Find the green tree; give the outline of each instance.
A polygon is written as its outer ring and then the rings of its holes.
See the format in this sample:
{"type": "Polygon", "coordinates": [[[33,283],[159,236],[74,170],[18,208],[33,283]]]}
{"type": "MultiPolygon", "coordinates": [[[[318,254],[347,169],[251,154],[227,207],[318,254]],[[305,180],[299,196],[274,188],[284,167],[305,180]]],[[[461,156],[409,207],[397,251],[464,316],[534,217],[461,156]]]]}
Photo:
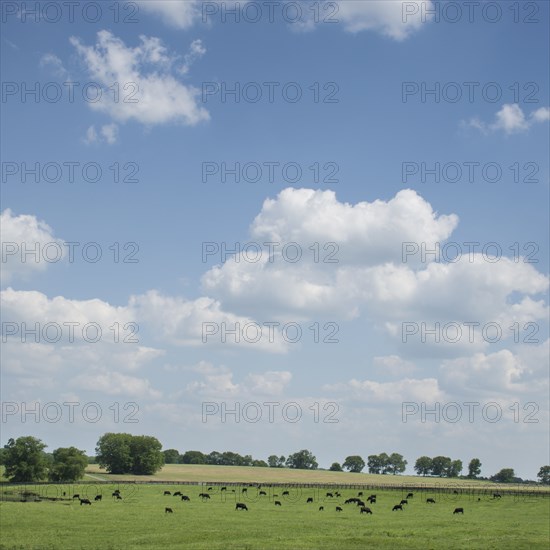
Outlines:
{"type": "Polygon", "coordinates": [[[106,433],[98,440],[96,448],[96,455],[97,463],[108,472],[114,474],[122,474],[131,472],[133,462],[131,452],[131,448],[130,443],[132,438],[131,434],[121,433],[106,433]]]}
{"type": "Polygon", "coordinates": [[[276,468],[281,468],[285,466],[285,460],[286,460],[284,456],[277,457],[276,455],[270,455],[268,458],[268,463],[269,467],[276,468]]]}
{"type": "Polygon", "coordinates": [[[357,455],[347,456],[342,466],[343,468],[348,470],[353,473],[359,473],[363,470],[365,466],[365,462],[361,456],[357,455]]]}
{"type": "Polygon", "coordinates": [[[75,482],[83,477],[85,469],[88,464],[88,458],[84,452],[72,446],[68,448],[59,448],[53,451],[53,460],[52,465],[49,471],[49,480],[55,482],[75,482]]]}
{"type": "Polygon", "coordinates": [[[268,465],[265,461],[261,460],[254,460],[252,464],[252,466],[259,467],[268,467],[268,465]]]}
{"type": "Polygon", "coordinates": [[[432,463],[432,474],[436,476],[442,477],[446,476],[451,465],[451,458],[442,456],[438,456],[433,458],[432,463]]]}
{"type": "Polygon", "coordinates": [[[418,475],[424,476],[428,475],[432,472],[433,462],[432,458],[425,456],[421,456],[416,460],[414,468],[418,475]]]}
{"type": "Polygon", "coordinates": [[[207,458],[205,454],[199,451],[195,451],[191,450],[186,452],[180,456],[180,463],[185,464],[207,464],[207,458]]]}
{"type": "Polygon", "coordinates": [[[448,468],[446,472],[447,477],[454,478],[454,477],[458,477],[463,468],[463,464],[461,460],[453,460],[455,461],[451,461],[451,463],[448,468]]]}
{"type": "Polygon", "coordinates": [[[223,454],[217,451],[212,451],[212,452],[208,454],[206,458],[207,460],[207,464],[212,465],[223,465],[223,454]]]}
{"type": "Polygon", "coordinates": [[[138,475],[151,475],[157,472],[164,464],[164,456],[161,451],[162,445],[155,437],[143,435],[141,436],[132,436],[130,442],[130,452],[132,459],[131,473],[138,475]]]}
{"type": "Polygon", "coordinates": [[[180,455],[179,451],[175,449],[168,449],[164,451],[163,450],[164,460],[165,464],[177,464],[179,463],[180,455]]]}
{"type": "Polygon", "coordinates": [[[337,462],[335,462],[330,466],[329,470],[332,471],[343,471],[342,468],[342,466],[337,462]]]}
{"type": "Polygon", "coordinates": [[[482,465],[481,461],[477,458],[473,458],[469,463],[468,470],[468,478],[473,479],[475,479],[481,472],[481,465],[482,465]]]}
{"type": "Polygon", "coordinates": [[[367,459],[367,464],[369,473],[376,474],[380,474],[382,469],[382,462],[379,455],[369,455],[367,459]]]}
{"type": "Polygon", "coordinates": [[[548,485],[550,485],[550,465],[546,465],[541,467],[537,475],[538,478],[541,484],[548,485]]]}
{"type": "Polygon", "coordinates": [[[286,460],[286,466],[290,468],[297,469],[317,469],[318,465],[316,458],[310,451],[304,449],[300,451],[290,455],[286,460]]]}
{"type": "Polygon", "coordinates": [[[388,471],[394,475],[404,472],[406,468],[407,462],[401,454],[397,453],[393,453],[389,456],[388,463],[388,471]]]}
{"type": "Polygon", "coordinates": [[[46,445],[39,439],[29,436],[24,436],[16,439],[10,438],[4,448],[5,450],[4,457],[5,475],[10,481],[17,482],[32,482],[39,481],[45,478],[48,464],[44,451],[46,445]]]}
{"type": "Polygon", "coordinates": [[[496,474],[490,478],[492,482],[493,481],[499,483],[510,483],[514,481],[515,476],[514,469],[510,468],[502,469],[496,474]]]}

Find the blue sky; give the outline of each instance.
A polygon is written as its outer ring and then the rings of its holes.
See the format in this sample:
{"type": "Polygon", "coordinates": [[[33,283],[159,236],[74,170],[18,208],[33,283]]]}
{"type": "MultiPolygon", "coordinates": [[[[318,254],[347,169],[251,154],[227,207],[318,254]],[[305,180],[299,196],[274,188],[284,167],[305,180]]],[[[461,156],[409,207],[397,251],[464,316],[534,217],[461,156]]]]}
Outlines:
{"type": "Polygon", "coordinates": [[[310,448],[324,467],[351,454],[402,452],[412,468],[417,456],[442,454],[467,461],[479,456],[484,476],[512,466],[520,476],[532,478],[548,460],[548,216],[549,148],[548,3],[530,2],[514,13],[514,2],[478,2],[469,20],[464,2],[339,1],[274,4],[270,23],[266,3],[189,1],[119,2],[120,21],[113,20],[117,2],[105,2],[93,23],[94,3],[82,2],[72,17],[62,5],[58,19],[40,3],[37,15],[25,13],[23,3],[5,2],[2,8],[2,164],[3,439],[24,434],[40,436],[51,448],[74,444],[91,452],[99,436],[108,430],[155,434],[166,448],[238,451],[260,458],[310,448]],[[293,424],[277,414],[274,422],[221,421],[220,415],[202,418],[203,402],[228,405],[271,402],[300,404],[304,418],[293,424]],[[433,326],[468,322],[502,326],[502,338],[491,344],[478,330],[472,343],[464,332],[459,342],[420,340],[419,334],[402,341],[404,323],[433,326]],[[473,423],[402,417],[402,403],[449,403],[479,402],[473,423]],[[104,330],[95,344],[63,331],[59,342],[21,337],[22,324],[98,323],[104,330]],[[265,245],[256,264],[238,255],[202,257],[204,243],[281,243],[271,263],[265,245]],[[222,343],[218,335],[203,342],[204,326],[264,325],[259,343],[222,343]],[[402,243],[459,244],[460,261],[422,261],[418,253],[403,262],[402,243]],[[277,330],[275,342],[267,342],[265,323],[298,323],[304,332],[298,344],[289,344],[277,330]],[[59,403],[64,412],[56,423],[20,414],[34,403],[59,403]],[[109,408],[114,403],[138,403],[138,424],[114,422],[109,408]],[[58,261],[21,261],[23,246],[66,252],[58,261]],[[114,322],[139,326],[138,343],[112,342],[114,322]],[[338,405],[337,423],[314,422],[311,403],[338,405]],[[315,343],[310,325],[338,327],[337,343],[315,343]],[[333,243],[336,263],[313,262],[313,243],[333,243]],[[249,165],[240,183],[203,170],[249,165]],[[96,423],[83,420],[78,406],[99,402],[104,416],[96,423]],[[47,178],[22,180],[22,164],[50,166],[47,178]],[[278,253],[289,242],[299,243],[303,258],[293,264],[278,253]],[[81,167],[89,162],[103,170],[99,182],[84,181],[81,167]],[[84,244],[95,242],[103,257],[94,264],[82,258],[84,244]],[[491,423],[480,412],[489,402],[501,406],[502,420],[491,423]],[[62,92],[54,101],[21,93],[37,84],[44,93],[62,92]],[[502,249],[502,257],[493,262],[481,249],[492,241],[502,249]],[[339,21],[314,21],[315,4],[339,21]],[[240,86],[239,101],[212,90],[240,86]],[[115,242],[122,257],[134,251],[134,264],[114,261],[115,242]],[[136,182],[114,182],[114,165],[136,182]],[[86,102],[81,91],[85,84],[102,99],[86,102]],[[64,402],[78,403],[75,422],[70,422],[64,402]],[[437,86],[441,95],[422,98],[421,90],[437,86]],[[294,103],[285,97],[299,88],[303,97],[294,103]],[[302,12],[300,23],[288,23],[298,6],[302,12]],[[439,166],[440,180],[421,172],[439,166]],[[480,242],[471,258],[464,242],[480,242]],[[220,14],[233,6],[242,20],[220,14]],[[67,255],[70,242],[76,243],[74,262],[67,255]],[[75,163],[75,180],[70,183],[68,163],[75,163]],[[78,82],[71,102],[67,82],[78,82]],[[254,13],[262,12],[257,24],[245,21],[254,13]],[[534,408],[536,423],[522,421],[534,408]],[[253,169],[261,166],[261,178],[253,182],[253,169]],[[259,89],[263,95],[256,103],[248,100],[259,89]],[[436,8],[439,22],[423,12],[436,8]],[[62,173],[58,182],[51,176],[57,165],[62,173]],[[452,182],[457,165],[463,174],[452,182]],[[121,95],[113,100],[115,81],[121,95]]]}

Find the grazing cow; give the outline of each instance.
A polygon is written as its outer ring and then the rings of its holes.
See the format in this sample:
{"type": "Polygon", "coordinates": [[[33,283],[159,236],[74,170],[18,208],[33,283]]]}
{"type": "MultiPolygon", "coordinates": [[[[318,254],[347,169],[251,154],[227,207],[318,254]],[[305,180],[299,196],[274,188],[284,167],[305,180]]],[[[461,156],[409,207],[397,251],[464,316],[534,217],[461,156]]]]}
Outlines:
{"type": "Polygon", "coordinates": [[[356,503],[357,506],[365,506],[365,504],[362,500],[358,500],[356,503]]]}
{"type": "Polygon", "coordinates": [[[333,494],[328,492],[326,493],[326,497],[329,497],[333,498],[333,494]]]}
{"type": "Polygon", "coordinates": [[[248,511],[246,504],[237,502],[236,505],[235,510],[244,510],[248,511]]]}
{"type": "Polygon", "coordinates": [[[375,494],[373,494],[369,496],[369,499],[374,498],[372,499],[376,499],[377,495],[375,494]]]}
{"type": "Polygon", "coordinates": [[[324,511],[324,507],[322,506],[320,506],[319,509],[319,511],[324,511]]]}
{"type": "Polygon", "coordinates": [[[165,513],[173,513],[173,512],[172,508],[168,507],[165,507],[165,513]]]}
{"type": "Polygon", "coordinates": [[[372,514],[372,510],[368,507],[362,506],[360,510],[361,515],[362,514],[364,513],[368,514],[372,514]]]}
{"type": "Polygon", "coordinates": [[[114,492],[115,493],[120,493],[120,490],[119,489],[115,489],[114,492]]]}
{"type": "Polygon", "coordinates": [[[464,510],[461,506],[460,508],[455,508],[453,514],[464,514],[464,510]]]}
{"type": "Polygon", "coordinates": [[[498,499],[496,498],[500,499],[501,497],[501,495],[497,493],[496,493],[494,494],[493,495],[493,499],[498,499]]]}
{"type": "Polygon", "coordinates": [[[403,511],[403,509],[402,505],[398,504],[399,505],[394,505],[392,509],[392,511],[403,511]]]}
{"type": "Polygon", "coordinates": [[[220,490],[222,491],[226,491],[227,489],[228,488],[224,486],[223,488],[222,486],[220,490]]]}
{"type": "Polygon", "coordinates": [[[266,496],[268,494],[264,491],[260,491],[259,493],[260,497],[262,495],[266,496]]]}
{"type": "Polygon", "coordinates": [[[337,490],[335,493],[335,496],[339,498],[341,495],[337,490]]]}
{"type": "Polygon", "coordinates": [[[206,493],[200,493],[199,496],[201,498],[204,500],[206,500],[210,499],[210,495],[209,495],[206,493]]]}
{"type": "Polygon", "coordinates": [[[408,504],[408,501],[406,499],[402,499],[400,503],[401,505],[408,504]]]}
{"type": "Polygon", "coordinates": [[[96,495],[94,499],[96,501],[101,501],[102,499],[102,495],[100,494],[98,495],[96,495]]]}
{"type": "Polygon", "coordinates": [[[207,491],[208,489],[208,491],[212,491],[212,487],[208,487],[207,491]]]}
{"type": "Polygon", "coordinates": [[[413,493],[408,493],[406,497],[407,499],[412,498],[413,498],[414,494],[413,496],[413,493]]]}
{"type": "Polygon", "coordinates": [[[183,494],[179,491],[178,491],[174,493],[173,492],[173,496],[180,496],[183,494]]]}
{"type": "Polygon", "coordinates": [[[190,498],[188,496],[184,495],[182,495],[181,498],[182,501],[190,501],[190,498]]]}
{"type": "Polygon", "coordinates": [[[375,498],[371,496],[367,499],[368,502],[372,504],[376,503],[376,498],[375,498]]]}
{"type": "Polygon", "coordinates": [[[85,505],[90,505],[92,504],[90,500],[86,498],[82,499],[80,499],[80,505],[87,504],[85,505]]]}
{"type": "Polygon", "coordinates": [[[478,502],[482,501],[481,500],[481,498],[478,498],[478,502]]]}
{"type": "Polygon", "coordinates": [[[343,510],[340,506],[336,506],[336,512],[342,512],[343,510]]]}
{"type": "Polygon", "coordinates": [[[76,499],[80,499],[80,495],[78,494],[74,494],[72,498],[73,500],[76,499]]]}
{"type": "Polygon", "coordinates": [[[242,493],[247,493],[247,488],[243,488],[242,491],[242,493]]]}
{"type": "Polygon", "coordinates": [[[363,492],[358,492],[358,495],[356,496],[360,497],[363,496],[363,492]]]}
{"type": "Polygon", "coordinates": [[[436,502],[433,498],[429,498],[425,501],[428,503],[432,503],[435,504],[436,502]]]}
{"type": "Polygon", "coordinates": [[[455,491],[454,489],[453,494],[458,495],[459,493],[456,489],[455,491]]]}
{"type": "Polygon", "coordinates": [[[283,491],[282,495],[285,496],[285,495],[289,495],[289,491],[285,491],[287,490],[283,491]]]}
{"type": "Polygon", "coordinates": [[[313,503],[313,499],[314,498],[310,497],[308,498],[306,503],[313,503]]]}
{"type": "Polygon", "coordinates": [[[277,506],[282,506],[281,502],[280,501],[276,501],[273,503],[277,506]]]}
{"type": "Polygon", "coordinates": [[[165,491],[164,491],[163,495],[171,495],[171,492],[167,490],[165,491]]]}

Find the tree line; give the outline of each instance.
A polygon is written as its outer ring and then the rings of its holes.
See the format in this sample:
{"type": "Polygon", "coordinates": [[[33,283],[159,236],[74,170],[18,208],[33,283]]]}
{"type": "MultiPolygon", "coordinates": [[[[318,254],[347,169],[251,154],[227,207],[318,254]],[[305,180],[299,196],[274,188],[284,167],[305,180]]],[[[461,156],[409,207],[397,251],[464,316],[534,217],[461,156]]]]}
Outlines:
{"type": "MultiPolygon", "coordinates": [[[[152,436],[121,433],[106,433],[99,438],[95,449],[96,457],[87,457],[85,452],[74,447],[59,448],[50,453],[45,452],[46,445],[39,439],[29,436],[9,439],[7,445],[0,449],[0,464],[4,466],[4,476],[13,482],[31,482],[48,480],[52,482],[75,482],[83,477],[85,469],[89,463],[97,463],[109,473],[116,474],[151,475],[161,469],[164,464],[195,464],[305,469],[318,470],[318,462],[312,452],[306,449],[284,456],[270,455],[266,461],[255,459],[250,455],[241,455],[232,451],[206,453],[191,450],[181,453],[175,449],[162,450],[162,445],[158,439],[152,436]]],[[[470,459],[467,476],[460,476],[463,466],[462,461],[443,456],[432,457],[422,456],[415,461],[414,469],[418,475],[487,480],[502,483],[520,483],[525,481],[515,476],[513,468],[505,468],[489,478],[480,477],[482,463],[478,458],[470,459]]],[[[350,455],[341,463],[335,462],[329,467],[330,471],[347,471],[351,473],[361,473],[366,466],[370,474],[398,474],[405,472],[407,462],[400,453],[368,455],[366,463],[360,455],[350,455]]],[[[537,477],[541,484],[550,485],[550,465],[541,466],[537,477]]]]}

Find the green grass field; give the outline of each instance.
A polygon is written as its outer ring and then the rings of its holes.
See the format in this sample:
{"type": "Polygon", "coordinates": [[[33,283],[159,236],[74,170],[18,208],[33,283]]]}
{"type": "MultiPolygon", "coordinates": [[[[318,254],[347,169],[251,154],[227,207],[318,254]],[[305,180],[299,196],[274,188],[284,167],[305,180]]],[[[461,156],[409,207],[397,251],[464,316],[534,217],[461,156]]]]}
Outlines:
{"type": "MultiPolygon", "coordinates": [[[[377,503],[369,506],[373,511],[372,515],[362,515],[355,504],[343,504],[344,500],[357,494],[357,490],[341,490],[341,498],[326,498],[324,488],[289,488],[289,496],[282,498],[283,487],[263,487],[268,496],[259,496],[257,488],[249,488],[247,498],[241,492],[241,485],[223,492],[213,485],[210,501],[202,502],[198,495],[207,488],[200,485],[150,484],[132,484],[126,476],[115,476],[121,479],[108,484],[90,483],[70,486],[56,485],[26,486],[25,490],[36,492],[44,498],[39,502],[9,501],[21,499],[22,486],[4,486],[0,508],[0,549],[181,549],[357,549],[361,548],[484,549],[548,548],[550,533],[550,500],[549,496],[505,495],[500,499],[445,493],[429,489],[415,494],[403,512],[392,512],[391,508],[405,496],[400,490],[376,490],[377,503]],[[94,501],[90,507],[69,499],[76,491],[94,501]],[[180,491],[191,498],[191,502],[182,502],[179,497],[162,495],[165,490],[180,491]],[[245,502],[250,511],[235,511],[235,501],[245,502]],[[123,499],[118,501],[110,496],[115,488],[120,488],[123,499]],[[453,515],[454,507],[464,507],[464,515],[453,515]],[[51,501],[43,497],[62,497],[63,490],[67,493],[63,500],[51,501]],[[93,500],[97,493],[104,494],[101,503],[93,500]],[[437,501],[435,506],[424,501],[431,496],[437,501]],[[308,497],[314,497],[314,504],[305,504],[308,497]],[[334,510],[338,504],[344,509],[340,514],[334,510]],[[282,502],[282,507],[274,506],[274,499],[282,502]],[[164,513],[167,506],[173,509],[173,514],[164,513]]],[[[348,483],[357,475],[326,472],[268,471],[270,469],[194,466],[167,466],[154,479],[176,479],[237,482],[243,476],[249,481],[296,483],[348,483]],[[260,471],[268,481],[257,478],[260,471]]],[[[373,476],[357,474],[362,483],[385,483],[387,478],[394,478],[397,484],[425,481],[442,482],[402,476],[373,476]]],[[[90,475],[109,479],[114,478],[95,468],[89,468],[90,475]]]]}

